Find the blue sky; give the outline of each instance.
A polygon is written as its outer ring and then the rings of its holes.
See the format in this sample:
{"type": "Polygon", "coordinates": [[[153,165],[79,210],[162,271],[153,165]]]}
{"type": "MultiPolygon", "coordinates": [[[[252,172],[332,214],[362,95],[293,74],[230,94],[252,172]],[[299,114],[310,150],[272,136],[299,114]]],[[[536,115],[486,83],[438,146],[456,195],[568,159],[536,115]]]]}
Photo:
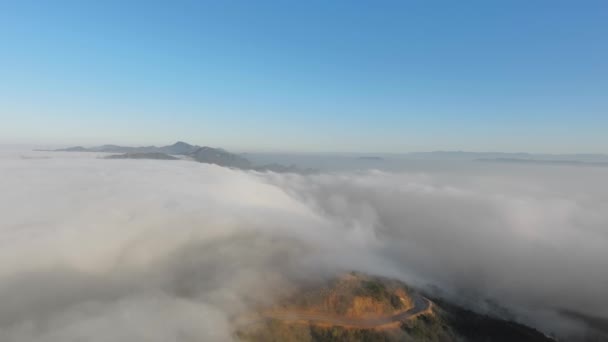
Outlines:
{"type": "Polygon", "coordinates": [[[318,151],[400,152],[434,150],[561,152],[608,152],[608,1],[590,1],[271,1],[9,1],[0,1],[0,143],[77,144],[119,143],[128,144],[166,144],[179,140],[242,151],[318,151]]]}

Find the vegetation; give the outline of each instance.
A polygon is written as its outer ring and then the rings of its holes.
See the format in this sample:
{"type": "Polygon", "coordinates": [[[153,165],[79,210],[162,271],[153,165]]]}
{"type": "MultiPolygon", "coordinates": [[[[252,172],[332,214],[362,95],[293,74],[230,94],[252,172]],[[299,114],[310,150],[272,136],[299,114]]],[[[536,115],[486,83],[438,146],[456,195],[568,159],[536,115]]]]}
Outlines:
{"type": "Polygon", "coordinates": [[[446,322],[444,321],[442,317],[435,315],[421,315],[414,319],[402,322],[401,329],[406,333],[410,340],[417,341],[433,342],[452,341],[458,340],[455,334],[446,322]]]}
{"type": "Polygon", "coordinates": [[[323,342],[338,341],[342,341],[346,342],[350,341],[373,342],[387,342],[394,341],[393,337],[385,332],[381,331],[377,331],[370,329],[347,329],[339,327],[325,328],[311,327],[311,335],[314,341],[323,342]]]}
{"type": "Polygon", "coordinates": [[[389,291],[386,286],[381,280],[377,279],[368,280],[362,281],[361,286],[356,292],[356,295],[366,297],[370,297],[379,302],[385,302],[390,303],[390,306],[395,310],[399,310],[404,308],[403,303],[399,296],[394,293],[394,291],[389,291]]]}
{"type": "Polygon", "coordinates": [[[339,327],[324,327],[301,325],[292,325],[276,321],[269,321],[264,328],[253,331],[237,333],[237,337],[242,341],[259,342],[280,342],[348,342],[352,341],[367,342],[380,342],[405,341],[407,337],[405,333],[398,331],[379,331],[371,329],[350,329],[339,327]]]}
{"type": "Polygon", "coordinates": [[[509,342],[513,341],[524,342],[550,342],[555,341],[536,330],[514,322],[500,319],[480,314],[474,312],[452,304],[440,299],[433,299],[442,309],[437,311],[446,325],[450,326],[452,330],[466,341],[477,342],[493,341],[500,342],[509,342]]]}
{"type": "Polygon", "coordinates": [[[363,296],[369,296],[373,298],[378,301],[388,300],[389,294],[386,289],[385,285],[379,281],[375,280],[367,280],[362,282],[360,290],[358,295],[363,296]]]}
{"type": "MultiPolygon", "coordinates": [[[[384,342],[391,341],[460,342],[487,342],[491,341],[504,342],[510,341],[527,342],[553,342],[555,341],[535,330],[513,322],[478,314],[438,299],[434,299],[433,312],[403,321],[398,327],[383,329],[347,328],[339,326],[323,326],[301,322],[297,324],[276,320],[263,321],[257,328],[240,332],[237,337],[244,341],[283,341],[287,342],[338,341],[384,342]]],[[[380,311],[391,312],[403,309],[405,305],[399,296],[407,297],[408,289],[400,282],[382,278],[371,277],[359,274],[350,274],[350,276],[340,278],[321,288],[310,288],[284,303],[283,309],[293,307],[315,310],[328,310],[335,314],[354,313],[367,314],[365,305],[370,305],[369,299],[373,299],[372,307],[380,311]],[[355,310],[357,299],[366,298],[359,311],[355,310]]]]}

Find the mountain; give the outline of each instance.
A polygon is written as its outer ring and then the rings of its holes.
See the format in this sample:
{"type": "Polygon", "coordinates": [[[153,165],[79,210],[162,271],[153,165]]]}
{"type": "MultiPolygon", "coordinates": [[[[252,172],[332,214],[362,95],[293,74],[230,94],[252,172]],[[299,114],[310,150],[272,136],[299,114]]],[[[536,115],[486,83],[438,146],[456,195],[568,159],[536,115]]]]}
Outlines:
{"type": "Polygon", "coordinates": [[[245,157],[227,151],[220,148],[215,148],[204,146],[191,145],[181,141],[179,141],[173,144],[159,147],[153,146],[133,147],[114,145],[104,145],[95,147],[87,148],[80,146],[66,148],[62,149],[52,150],[58,152],[87,152],[110,153],[122,153],[122,155],[114,155],[105,158],[110,159],[179,159],[170,155],[182,155],[198,162],[218,165],[231,168],[264,172],[291,173],[312,173],[316,171],[312,169],[301,170],[294,165],[286,166],[276,163],[261,165],[255,165],[245,157]]]}
{"type": "Polygon", "coordinates": [[[201,147],[197,146],[191,145],[190,144],[183,142],[179,141],[174,144],[169,146],[160,147],[159,150],[160,150],[164,153],[178,155],[186,155],[190,154],[194,152],[201,147]]]}
{"type": "Polygon", "coordinates": [[[599,166],[608,167],[608,161],[591,161],[569,160],[548,160],[532,159],[510,158],[481,158],[474,161],[487,162],[505,163],[526,164],[556,165],[586,166],[599,166]]]}
{"type": "MultiPolygon", "coordinates": [[[[390,155],[406,159],[419,160],[480,161],[522,162],[531,161],[554,163],[587,163],[596,165],[608,163],[608,155],[600,154],[543,154],[521,153],[495,152],[440,151],[433,151],[431,152],[413,152],[402,154],[390,155]]],[[[131,147],[116,145],[105,145],[87,148],[80,146],[70,147],[50,151],[75,152],[96,152],[119,153],[131,153],[138,152],[142,153],[157,152],[175,155],[191,155],[203,147],[179,141],[171,145],[158,147],[154,146],[131,147]]],[[[384,158],[377,156],[362,156],[357,158],[358,160],[371,161],[383,161],[384,158]]],[[[268,170],[272,169],[272,164],[268,164],[268,170]]],[[[210,147],[204,147],[210,149],[215,149],[210,147]]],[[[224,150],[221,151],[228,153],[224,150]]]]}
{"type": "Polygon", "coordinates": [[[165,160],[176,160],[180,159],[167,154],[158,152],[136,152],[134,153],[128,153],[117,155],[111,155],[104,158],[107,159],[144,159],[165,160]]]}
{"type": "Polygon", "coordinates": [[[576,320],[583,323],[589,328],[587,334],[585,342],[593,342],[608,341],[608,319],[600,317],[588,315],[570,310],[562,310],[560,313],[565,316],[576,320]]]}
{"type": "Polygon", "coordinates": [[[72,152],[86,152],[87,150],[87,149],[81,146],[75,146],[77,147],[73,147],[66,149],[65,150],[65,151],[72,152]]]}
{"type": "Polygon", "coordinates": [[[262,308],[237,318],[233,322],[237,337],[244,341],[450,341],[464,341],[479,342],[483,341],[556,342],[554,340],[533,329],[520,324],[479,314],[440,300],[432,300],[421,293],[396,280],[357,273],[351,273],[319,284],[311,284],[304,286],[292,295],[281,300],[274,307],[262,308]]]}
{"type": "Polygon", "coordinates": [[[588,162],[608,162],[608,155],[600,154],[544,154],[522,153],[492,152],[476,152],[454,151],[434,151],[432,152],[413,152],[402,155],[405,157],[412,159],[437,160],[452,160],[473,161],[482,159],[491,160],[526,160],[549,161],[588,162]]]}
{"type": "Polygon", "coordinates": [[[311,168],[302,169],[293,164],[286,166],[281,164],[275,163],[271,163],[253,167],[254,170],[261,172],[266,172],[287,173],[310,174],[318,172],[319,171],[311,168]]]}
{"type": "Polygon", "coordinates": [[[115,145],[105,145],[87,148],[79,146],[53,150],[51,151],[72,152],[94,152],[117,153],[154,153],[152,152],[180,155],[186,155],[200,148],[200,146],[195,146],[179,141],[172,145],[159,147],[153,146],[148,146],[134,147],[115,145]]]}
{"type": "Polygon", "coordinates": [[[358,157],[359,160],[372,161],[383,161],[384,159],[384,158],[376,156],[362,156],[358,157]]]}
{"type": "Polygon", "coordinates": [[[97,147],[91,149],[95,152],[104,152],[121,153],[125,153],[130,152],[147,150],[149,148],[145,147],[127,147],[115,145],[105,145],[97,147]]]}
{"type": "Polygon", "coordinates": [[[251,169],[252,165],[250,161],[245,158],[218,148],[205,147],[201,147],[187,154],[189,156],[196,161],[203,163],[216,164],[216,165],[240,169],[251,169]]]}

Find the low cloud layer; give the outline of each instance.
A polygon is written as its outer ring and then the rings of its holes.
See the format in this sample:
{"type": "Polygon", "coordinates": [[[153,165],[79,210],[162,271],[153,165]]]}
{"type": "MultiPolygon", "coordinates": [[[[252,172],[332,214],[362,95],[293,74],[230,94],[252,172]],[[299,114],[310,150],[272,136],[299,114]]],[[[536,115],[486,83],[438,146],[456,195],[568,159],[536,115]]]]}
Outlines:
{"type": "Polygon", "coordinates": [[[232,339],[230,321],[235,315],[257,305],[266,305],[303,282],[351,270],[396,277],[420,286],[436,285],[452,298],[482,310],[488,309],[479,299],[491,299],[521,319],[547,331],[564,332],[566,320],[554,325],[557,310],[567,309],[595,316],[608,317],[608,199],[607,169],[594,168],[523,166],[492,168],[486,165],[397,172],[370,171],[323,174],[306,176],[238,171],[185,161],[100,160],[87,155],[37,154],[25,158],[7,153],[0,161],[0,274],[0,341],[27,341],[224,341],[232,339]]]}

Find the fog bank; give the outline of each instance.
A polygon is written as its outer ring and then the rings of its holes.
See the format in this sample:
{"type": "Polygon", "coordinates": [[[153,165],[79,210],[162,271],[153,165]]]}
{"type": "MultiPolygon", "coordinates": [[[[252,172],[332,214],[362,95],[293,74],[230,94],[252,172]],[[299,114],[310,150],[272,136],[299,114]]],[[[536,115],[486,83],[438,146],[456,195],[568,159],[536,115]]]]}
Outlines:
{"type": "Polygon", "coordinates": [[[565,323],[553,324],[556,310],[567,309],[595,316],[608,317],[608,189],[608,169],[546,166],[515,167],[479,166],[391,171],[355,171],[307,175],[246,172],[186,161],[104,160],[85,154],[44,153],[4,154],[0,158],[0,260],[0,337],[1,341],[173,341],[224,341],[232,339],[230,320],[237,314],[254,306],[268,304],[304,281],[352,270],[395,277],[420,286],[436,285],[454,299],[473,305],[479,310],[490,309],[478,299],[489,298],[510,310],[517,318],[550,332],[572,328],[565,323]]]}

